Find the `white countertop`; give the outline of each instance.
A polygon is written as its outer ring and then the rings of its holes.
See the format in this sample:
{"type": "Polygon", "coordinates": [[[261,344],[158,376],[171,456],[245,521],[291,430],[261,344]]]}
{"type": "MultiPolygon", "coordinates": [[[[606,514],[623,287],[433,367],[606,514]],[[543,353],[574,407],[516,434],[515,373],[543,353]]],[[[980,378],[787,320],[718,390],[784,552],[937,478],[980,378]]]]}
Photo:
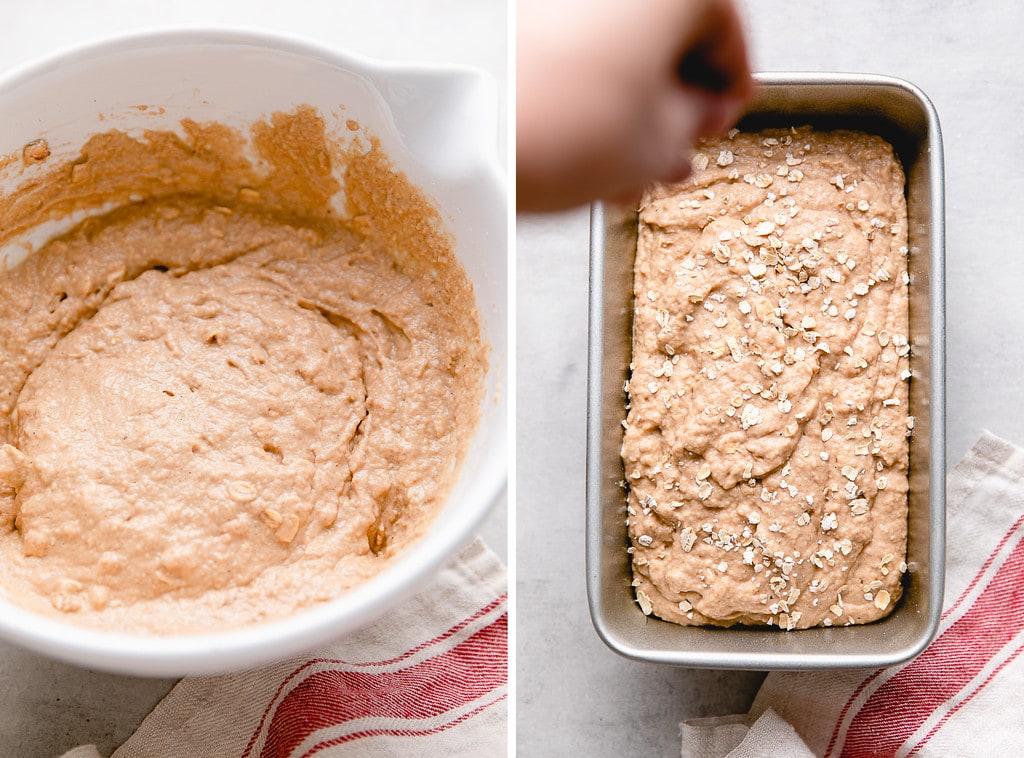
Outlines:
{"type": "MultiPolygon", "coordinates": [[[[367,3],[330,2],[324,0],[288,3],[259,0],[178,0],[158,4],[121,0],[51,0],[44,4],[28,2],[4,3],[0,37],[0,72],[71,46],[133,30],[178,27],[232,27],[274,32],[377,58],[467,64],[488,71],[498,83],[503,104],[498,123],[507,123],[507,8],[504,0],[481,2],[474,0],[439,0],[429,3],[412,0],[377,0],[367,3]]],[[[129,737],[139,723],[172,686],[176,680],[135,678],[99,673],[53,661],[0,640],[0,758],[51,758],[78,744],[95,743],[105,757],[129,737]]],[[[480,533],[499,557],[507,558],[507,506],[501,502],[484,524],[480,533]]],[[[498,137],[499,155],[505,160],[507,133],[503,127],[498,137]]]]}
{"type": "MultiPolygon", "coordinates": [[[[760,681],[758,673],[678,669],[631,662],[608,650],[593,631],[586,603],[584,552],[585,411],[587,342],[588,211],[580,210],[552,217],[519,217],[517,225],[517,558],[518,754],[524,758],[571,755],[603,756],[671,756],[679,754],[678,722],[686,718],[746,711],[760,681]]],[[[917,85],[931,98],[938,112],[944,137],[947,201],[947,465],[955,465],[984,428],[1019,444],[1024,443],[1024,341],[1018,336],[1020,291],[1024,283],[1024,256],[1013,232],[1024,210],[1024,143],[1017,137],[1024,108],[1024,53],[1020,44],[1024,7],[1002,3],[992,12],[975,3],[858,1],[838,4],[798,0],[745,0],[742,4],[756,70],[868,72],[901,77],[917,85]]]]}

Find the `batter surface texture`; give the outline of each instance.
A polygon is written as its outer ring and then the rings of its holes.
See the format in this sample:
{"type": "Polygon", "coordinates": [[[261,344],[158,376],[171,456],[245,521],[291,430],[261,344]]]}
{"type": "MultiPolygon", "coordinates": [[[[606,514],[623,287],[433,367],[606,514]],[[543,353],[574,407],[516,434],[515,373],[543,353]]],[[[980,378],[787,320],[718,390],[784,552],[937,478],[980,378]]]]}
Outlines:
{"type": "MultiPolygon", "coordinates": [[[[95,626],[155,633],[204,631],[275,618],[332,598],[371,577],[424,532],[445,498],[477,416],[485,360],[470,286],[422,197],[365,148],[349,169],[351,198],[364,197],[367,212],[342,220],[325,201],[333,192],[329,162],[320,161],[324,174],[280,182],[247,173],[239,161],[240,187],[216,183],[231,146],[222,142],[223,153],[207,167],[178,165],[183,182],[201,188],[203,170],[210,169],[208,193],[175,194],[172,187],[83,222],[0,277],[0,573],[5,593],[22,604],[95,626]],[[397,214],[420,226],[405,229],[397,214]]],[[[323,157],[324,128],[314,113],[302,110],[263,127],[265,158],[273,163],[277,135],[323,157]]],[[[175,163],[157,134],[144,143],[108,135],[110,161],[137,155],[175,163]]],[[[82,164],[104,169],[95,153],[82,164]]]]}
{"type": "Polygon", "coordinates": [[[889,145],[877,136],[853,132],[818,132],[801,128],[733,134],[697,150],[694,175],[683,184],[651,187],[642,201],[634,286],[633,359],[622,453],[628,489],[628,523],[637,600],[643,612],[682,624],[769,625],[789,629],[871,622],[891,612],[901,594],[907,535],[908,379],[907,225],[902,170],[889,145]]]}

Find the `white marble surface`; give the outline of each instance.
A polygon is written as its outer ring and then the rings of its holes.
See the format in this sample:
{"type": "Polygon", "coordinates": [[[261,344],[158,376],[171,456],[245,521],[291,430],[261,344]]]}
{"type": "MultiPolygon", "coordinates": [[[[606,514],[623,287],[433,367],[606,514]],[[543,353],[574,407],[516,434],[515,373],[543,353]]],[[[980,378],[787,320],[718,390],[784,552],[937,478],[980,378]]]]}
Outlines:
{"type": "MultiPolygon", "coordinates": [[[[377,0],[365,3],[314,1],[283,3],[264,0],[169,0],[155,4],[122,0],[51,0],[44,4],[28,2],[3,2],[0,6],[0,72],[74,45],[132,30],[177,27],[230,27],[276,32],[368,56],[394,60],[415,60],[468,64],[489,71],[499,85],[503,107],[499,117],[498,154],[505,158],[507,141],[507,7],[504,0],[433,0],[429,3],[412,0],[377,0]]],[[[173,684],[175,680],[131,678],[100,673],[56,662],[0,641],[0,758],[49,758],[81,743],[96,743],[105,757],[122,743],[173,684]]],[[[507,505],[500,502],[480,531],[494,551],[507,560],[507,505]]]]}
{"type": "MultiPolygon", "coordinates": [[[[553,217],[519,217],[517,234],[518,380],[517,429],[518,754],[524,758],[570,755],[592,756],[679,755],[678,721],[686,717],[746,710],[760,680],[759,674],[678,669],[640,664],[617,657],[595,636],[586,606],[584,562],[584,472],[588,215],[584,210],[553,217]]],[[[825,3],[802,0],[744,0],[743,5],[755,69],[866,72],[899,76],[916,84],[931,97],[939,113],[945,144],[947,203],[947,464],[958,461],[984,427],[1015,442],[1024,443],[1024,404],[1018,399],[1024,376],[1024,343],[1019,338],[1019,293],[1024,282],[1024,259],[1014,231],[1024,208],[1024,145],[1017,135],[1024,110],[1024,53],[1020,44],[1024,8],[1015,4],[984,5],[965,1],[892,3],[885,0],[825,3]]]]}

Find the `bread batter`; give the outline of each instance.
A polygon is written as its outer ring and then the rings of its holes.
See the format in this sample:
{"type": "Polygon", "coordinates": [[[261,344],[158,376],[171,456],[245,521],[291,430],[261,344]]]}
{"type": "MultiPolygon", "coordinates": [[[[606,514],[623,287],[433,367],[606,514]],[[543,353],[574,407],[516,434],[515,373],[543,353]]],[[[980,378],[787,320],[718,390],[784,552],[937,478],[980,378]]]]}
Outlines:
{"type": "Polygon", "coordinates": [[[636,265],[632,373],[628,386],[630,404],[622,452],[629,491],[629,528],[637,600],[643,612],[683,624],[765,624],[787,629],[869,622],[890,613],[901,595],[907,532],[908,380],[907,230],[902,171],[889,145],[876,136],[852,132],[818,132],[805,128],[736,135],[703,146],[696,156],[694,177],[684,184],[653,187],[643,200],[636,265]]]}
{"type": "MultiPolygon", "coordinates": [[[[370,577],[423,532],[443,501],[476,420],[485,362],[470,282],[455,260],[434,209],[370,144],[346,154],[333,153],[319,116],[306,107],[255,126],[252,136],[270,170],[249,165],[239,150],[241,136],[217,125],[187,125],[190,137],[154,133],[141,140],[112,132],[92,139],[78,160],[29,192],[51,192],[48,207],[80,206],[131,194],[131,200],[51,241],[0,279],[0,562],[0,580],[9,598],[92,625],[154,633],[201,631],[274,618],[334,597],[370,577]],[[346,160],[346,221],[334,210],[331,160],[346,160]],[[139,171],[139,160],[160,168],[139,171]]],[[[18,226],[14,202],[6,207],[8,228],[18,226]]]]}

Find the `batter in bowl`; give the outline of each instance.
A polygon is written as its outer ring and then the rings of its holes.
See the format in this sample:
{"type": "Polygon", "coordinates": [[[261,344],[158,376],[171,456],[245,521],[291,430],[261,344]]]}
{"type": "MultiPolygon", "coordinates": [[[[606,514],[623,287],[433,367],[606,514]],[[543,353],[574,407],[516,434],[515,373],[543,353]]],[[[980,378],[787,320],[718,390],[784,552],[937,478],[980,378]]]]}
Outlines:
{"type": "MultiPolygon", "coordinates": [[[[443,502],[476,421],[486,363],[470,282],[458,264],[433,208],[370,142],[344,155],[333,154],[319,115],[306,107],[255,126],[252,139],[266,164],[258,170],[243,157],[240,136],[225,127],[187,124],[187,137],[155,132],[141,139],[114,132],[91,139],[80,160],[56,170],[52,184],[30,188],[54,214],[104,199],[117,209],[88,219],[38,250],[0,280],[0,580],[11,599],[92,625],[156,633],[211,630],[281,616],[334,597],[370,577],[424,531],[443,502]],[[331,161],[346,160],[346,213],[338,214],[331,161]]],[[[16,202],[0,209],[18,227],[16,202]]]]}

